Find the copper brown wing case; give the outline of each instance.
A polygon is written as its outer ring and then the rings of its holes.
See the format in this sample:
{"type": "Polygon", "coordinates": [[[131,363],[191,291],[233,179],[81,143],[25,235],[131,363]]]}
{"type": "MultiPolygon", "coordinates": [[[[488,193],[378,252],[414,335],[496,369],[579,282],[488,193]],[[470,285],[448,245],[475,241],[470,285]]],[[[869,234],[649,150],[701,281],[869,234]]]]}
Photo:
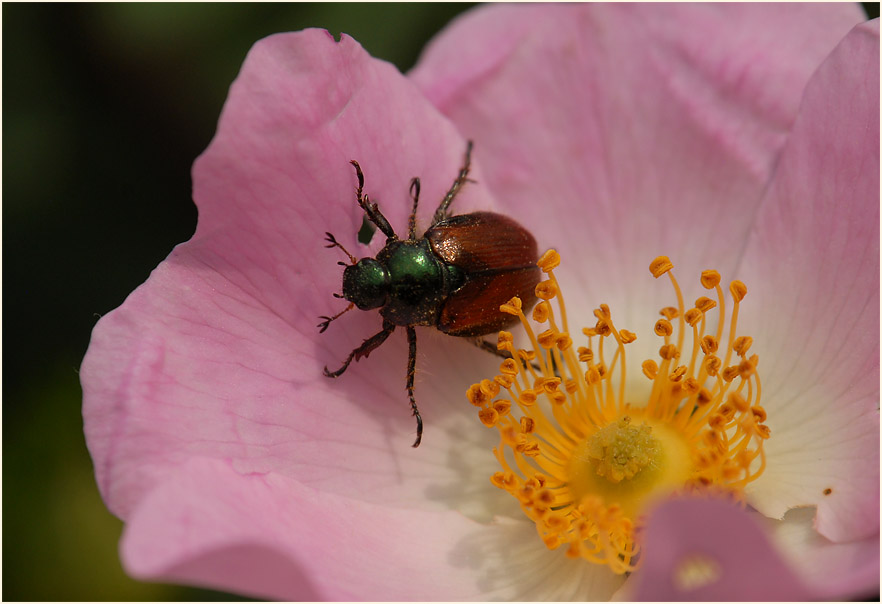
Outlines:
{"type": "Polygon", "coordinates": [[[433,225],[425,234],[436,254],[446,263],[463,269],[466,274],[466,282],[447,301],[442,309],[438,324],[439,330],[450,335],[468,337],[487,335],[516,323],[517,317],[500,312],[498,307],[516,296],[520,297],[526,310],[535,303],[535,287],[540,279],[540,271],[536,264],[538,257],[537,245],[533,236],[516,222],[506,216],[488,212],[476,212],[451,217],[433,225]]]}

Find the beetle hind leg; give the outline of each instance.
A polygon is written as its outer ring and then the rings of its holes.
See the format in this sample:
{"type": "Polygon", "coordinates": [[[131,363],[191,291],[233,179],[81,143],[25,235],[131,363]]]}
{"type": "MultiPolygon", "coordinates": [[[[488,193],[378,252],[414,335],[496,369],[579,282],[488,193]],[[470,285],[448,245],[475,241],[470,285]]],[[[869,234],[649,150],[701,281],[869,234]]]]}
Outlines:
{"type": "Polygon", "coordinates": [[[470,339],[471,342],[479,348],[496,356],[506,359],[513,358],[507,351],[499,350],[496,345],[480,337],[470,339]]]}
{"type": "MultiPolygon", "coordinates": [[[[499,350],[497,346],[490,342],[480,337],[469,339],[473,343],[479,348],[494,355],[504,359],[510,359],[514,357],[508,352],[503,350],[499,350]]],[[[534,361],[529,364],[537,371],[541,371],[540,366],[534,361]]]]}
{"type": "Polygon", "coordinates": [[[416,333],[413,326],[406,327],[409,346],[407,380],[407,390],[412,409],[412,415],[416,418],[417,424],[417,432],[416,439],[412,446],[417,447],[420,445],[423,428],[423,422],[414,397],[414,383],[416,352],[416,333]]]}

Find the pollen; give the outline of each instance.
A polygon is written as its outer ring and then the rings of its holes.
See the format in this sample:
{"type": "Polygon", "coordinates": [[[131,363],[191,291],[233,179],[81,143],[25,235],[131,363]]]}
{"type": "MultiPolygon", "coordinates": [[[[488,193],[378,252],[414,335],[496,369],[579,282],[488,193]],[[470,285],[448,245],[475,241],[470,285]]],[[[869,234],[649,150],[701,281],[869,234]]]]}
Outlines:
{"type": "Polygon", "coordinates": [[[626,345],[635,341],[639,334],[617,327],[610,307],[602,303],[594,310],[595,324],[582,329],[576,341],[570,334],[562,291],[553,273],[562,260],[552,249],[538,263],[546,277],[535,289],[539,301],[528,320],[517,297],[501,307],[501,311],[518,316],[530,342],[528,349],[515,349],[512,333],[500,332],[498,347],[512,356],[501,364],[499,375],[470,386],[466,397],[477,408],[480,422],[499,433],[499,444],[492,450],[501,469],[491,476],[491,483],[515,497],[547,548],[563,550],[565,556],[607,566],[619,575],[637,569],[640,556],[640,528],[645,510],[660,498],[683,493],[725,497],[743,503],[745,487],[763,473],[766,463],[763,445],[770,435],[760,397],[759,357],[750,351],[754,339],[737,333],[738,311],[748,292],[743,282],[731,281],[728,290],[732,308],[727,316],[727,301],[718,271],[704,270],[696,282],[713,297],[699,296],[688,309],[669,258],[661,256],[650,262],[650,273],[656,280],[667,275],[676,304],[660,308],[658,318],[646,317],[646,331],[660,340],[657,358],[644,359],[628,373],[626,345]]]}

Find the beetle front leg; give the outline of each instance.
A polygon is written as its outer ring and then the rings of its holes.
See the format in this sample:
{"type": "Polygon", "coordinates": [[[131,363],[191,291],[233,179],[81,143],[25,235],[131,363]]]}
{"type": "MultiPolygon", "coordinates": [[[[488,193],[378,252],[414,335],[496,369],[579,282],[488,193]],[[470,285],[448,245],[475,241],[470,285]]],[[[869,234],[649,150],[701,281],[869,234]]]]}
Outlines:
{"type": "Polygon", "coordinates": [[[349,355],[341,368],[331,373],[325,365],[323,374],[327,377],[336,378],[343,374],[353,359],[357,362],[360,358],[364,358],[368,357],[370,353],[384,342],[395,329],[395,324],[384,320],[383,326],[383,330],[371,337],[365,340],[362,345],[352,351],[349,355]]]}
{"type": "Polygon", "coordinates": [[[416,333],[413,326],[406,326],[409,348],[407,378],[407,389],[409,398],[412,408],[412,413],[417,421],[417,432],[416,439],[412,446],[417,448],[420,444],[423,428],[423,422],[416,403],[414,395],[414,382],[416,355],[416,333]]]}
{"type": "Polygon", "coordinates": [[[409,220],[409,233],[408,240],[413,242],[416,238],[416,217],[420,191],[420,179],[416,177],[412,179],[410,190],[413,201],[413,205],[409,220]]]}
{"type": "Polygon", "coordinates": [[[467,146],[465,157],[465,162],[452,186],[443,199],[435,213],[433,219],[433,225],[447,217],[447,210],[449,206],[462,187],[467,181],[470,168],[471,154],[473,146],[473,142],[469,139],[467,146]]]}
{"type": "Polygon", "coordinates": [[[365,212],[369,220],[375,224],[389,239],[397,239],[397,236],[388,221],[380,211],[376,203],[371,203],[367,195],[363,195],[364,180],[364,176],[359,164],[356,160],[349,161],[355,168],[358,181],[358,186],[356,191],[358,204],[365,212]]]}

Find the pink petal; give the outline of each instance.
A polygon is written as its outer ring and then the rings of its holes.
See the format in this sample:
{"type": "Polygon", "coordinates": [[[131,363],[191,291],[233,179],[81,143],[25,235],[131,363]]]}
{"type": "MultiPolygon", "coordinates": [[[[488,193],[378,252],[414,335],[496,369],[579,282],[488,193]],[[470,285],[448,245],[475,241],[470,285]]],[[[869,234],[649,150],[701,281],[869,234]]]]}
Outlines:
{"type": "Polygon", "coordinates": [[[822,65],[807,87],[800,113],[756,221],[754,236],[748,243],[741,274],[757,276],[750,284],[743,322],[758,338],[754,347],[760,358],[764,405],[768,408],[772,437],[768,442],[769,467],[754,488],[752,502],[764,513],[779,518],[794,505],[818,504],[817,529],[833,541],[856,540],[879,532],[879,26],[878,21],[857,26],[822,65]]]}
{"type": "MultiPolygon", "coordinates": [[[[192,460],[221,460],[243,478],[265,476],[304,489],[353,498],[347,508],[350,523],[372,525],[379,504],[392,516],[418,506],[426,514],[470,504],[473,486],[458,486],[472,472],[481,477],[479,490],[490,491],[489,432],[482,432],[463,396],[470,379],[464,369],[498,364],[490,357],[464,342],[439,342],[440,359],[456,356],[452,366],[459,376],[428,367],[417,376],[427,433],[422,448],[411,450],[414,427],[404,389],[406,342],[397,337],[334,382],[320,374],[323,364],[334,366],[364,338],[380,329],[377,313],[351,312],[319,337],[317,316],[343,308],[330,294],[341,287],[340,251],[323,249],[327,229],[355,254],[371,253],[354,241],[362,217],[354,199],[355,176],[348,159],[358,158],[367,177],[366,187],[399,233],[404,232],[412,203],[408,190],[411,176],[422,176],[422,217],[430,216],[462,164],[465,142],[393,66],[372,59],[349,37],[336,43],[327,32],[315,30],[269,38],[256,44],[232,88],[215,139],[194,166],[194,197],[201,213],[194,239],[178,247],[122,305],[99,321],[82,367],[85,431],[101,492],[109,508],[124,520],[155,519],[126,538],[126,551],[135,551],[140,576],[159,578],[176,568],[174,578],[227,586],[225,566],[241,552],[278,550],[256,530],[245,543],[226,542],[223,552],[181,549],[182,539],[168,539],[155,530],[169,509],[157,492],[197,480],[192,460]],[[449,456],[479,445],[484,456],[466,470],[449,456]],[[474,437],[462,438],[461,426],[478,429],[474,437]]],[[[451,544],[433,537],[434,523],[404,523],[390,542],[412,553],[417,542],[434,564],[442,560],[451,544]]],[[[470,184],[456,201],[458,211],[495,205],[484,188],[470,184]]],[[[286,568],[309,556],[316,544],[290,538],[291,546],[275,568],[286,568]]],[[[355,572],[377,570],[363,563],[363,551],[350,548],[338,554],[355,572]]],[[[177,515],[200,515],[206,502],[192,497],[181,500],[177,515]]],[[[235,588],[261,594],[262,578],[243,573],[235,588]]],[[[241,508],[240,524],[257,515],[271,522],[276,508],[241,508]]],[[[428,571],[415,574],[408,589],[423,595],[430,586],[428,571]]],[[[207,533],[188,537],[210,544],[215,526],[200,525],[207,533]]],[[[312,590],[283,594],[273,586],[272,596],[308,597],[312,590]]],[[[310,577],[311,589],[320,589],[331,577],[310,577]]],[[[450,516],[444,531],[456,520],[471,527],[465,516],[450,516]]],[[[421,345],[432,347],[435,337],[420,334],[421,345]]],[[[480,180],[479,150],[475,152],[475,175],[480,180]]],[[[436,595],[457,594],[458,585],[436,595]]]]}
{"type": "MultiPolygon", "coordinates": [[[[681,5],[567,4],[563,5],[497,5],[479,8],[450,25],[427,49],[411,76],[429,98],[487,153],[483,160],[485,182],[498,198],[516,206],[518,219],[530,226],[542,246],[556,246],[570,262],[584,259],[585,269],[573,271],[591,305],[606,301],[615,310],[628,308],[647,297],[642,277],[651,259],[660,254],[671,255],[679,273],[691,279],[710,266],[730,275],[766,184],[795,117],[802,89],[815,68],[847,31],[862,18],[859,7],[852,5],[685,4],[681,5]]],[[[619,325],[636,330],[652,319],[619,310],[619,325]]]]}
{"type": "Polygon", "coordinates": [[[879,588],[880,551],[878,534],[860,541],[841,543],[835,543],[818,534],[813,525],[814,509],[802,508],[789,511],[783,521],[764,519],[764,524],[775,543],[790,562],[793,570],[798,573],[804,583],[815,592],[817,598],[840,600],[845,599],[862,599],[878,594],[879,588]]]}
{"type": "Polygon", "coordinates": [[[784,522],[768,520],[725,501],[707,499],[677,499],[660,504],[649,514],[643,536],[643,550],[640,569],[628,585],[626,594],[640,600],[736,601],[805,600],[863,598],[879,590],[879,537],[855,544],[838,545],[828,542],[811,529],[810,517],[793,511],[784,522]],[[683,571],[690,561],[699,560],[712,570],[704,583],[690,585],[683,581],[683,571]]]}
{"type": "Polygon", "coordinates": [[[311,488],[275,473],[244,475],[226,461],[194,458],[180,467],[146,497],[128,521],[122,544],[122,556],[127,568],[137,577],[194,582],[260,597],[287,600],[397,600],[474,599],[480,592],[472,569],[475,563],[454,553],[476,529],[455,513],[400,509],[387,505],[371,505],[311,488]],[[416,541],[402,539],[411,535],[416,541]]]}
{"type": "Polygon", "coordinates": [[[726,501],[687,499],[670,501],[658,506],[647,520],[640,567],[630,586],[636,599],[655,601],[734,601],[807,600],[815,596],[800,580],[769,544],[757,522],[747,514],[726,501]],[[712,582],[693,587],[677,580],[681,570],[688,560],[698,558],[715,569],[712,582]]]}

